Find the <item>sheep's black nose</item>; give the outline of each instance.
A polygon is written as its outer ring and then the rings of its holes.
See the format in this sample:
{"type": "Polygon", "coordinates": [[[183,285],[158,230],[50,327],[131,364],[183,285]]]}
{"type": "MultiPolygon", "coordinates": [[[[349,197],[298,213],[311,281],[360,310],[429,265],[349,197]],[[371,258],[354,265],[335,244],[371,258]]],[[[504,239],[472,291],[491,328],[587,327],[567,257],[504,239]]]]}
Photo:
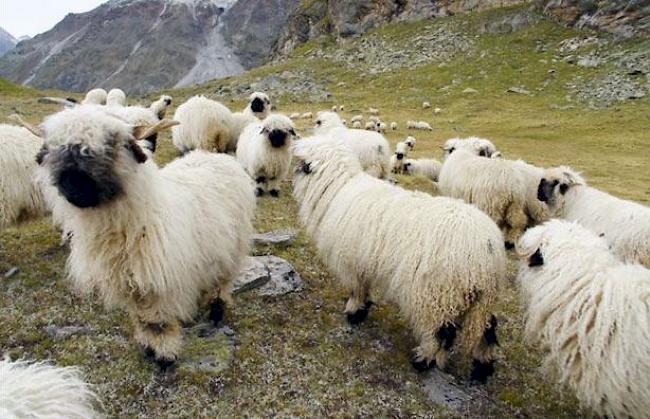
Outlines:
{"type": "Polygon", "coordinates": [[[170,105],[171,103],[171,99],[165,99],[164,103],[167,105],[170,105]]]}
{"type": "Polygon", "coordinates": [[[265,105],[263,100],[259,98],[255,98],[251,103],[251,110],[254,112],[263,112],[265,108],[265,105]]]}
{"type": "Polygon", "coordinates": [[[287,133],[281,130],[274,130],[269,133],[269,139],[273,147],[278,148],[284,146],[287,135],[287,133]]]}
{"type": "Polygon", "coordinates": [[[402,153],[398,153],[397,152],[396,157],[398,160],[402,160],[404,158],[404,154],[402,153]]]}

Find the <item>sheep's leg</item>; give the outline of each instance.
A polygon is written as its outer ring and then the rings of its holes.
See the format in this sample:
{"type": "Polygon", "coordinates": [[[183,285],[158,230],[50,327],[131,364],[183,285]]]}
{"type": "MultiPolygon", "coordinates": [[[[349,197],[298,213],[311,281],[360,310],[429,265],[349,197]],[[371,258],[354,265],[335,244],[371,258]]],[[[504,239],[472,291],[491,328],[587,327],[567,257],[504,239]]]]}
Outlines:
{"type": "Polygon", "coordinates": [[[494,351],[498,343],[496,332],[497,326],[497,321],[496,316],[492,315],[488,324],[483,333],[483,336],[475,346],[473,350],[473,365],[470,378],[472,382],[484,384],[486,383],[488,378],[494,373],[494,351]]]}
{"type": "Polygon", "coordinates": [[[415,369],[419,371],[423,371],[432,368],[436,366],[440,369],[445,369],[448,361],[450,348],[454,345],[458,329],[454,323],[444,323],[435,333],[427,332],[421,337],[419,346],[415,348],[415,355],[412,360],[412,364],[415,369]]]}
{"type": "Polygon", "coordinates": [[[255,179],[256,185],[256,196],[261,197],[259,196],[263,196],[265,191],[267,187],[267,178],[264,176],[260,175],[255,179]]]}
{"type": "Polygon", "coordinates": [[[269,192],[272,197],[279,197],[279,180],[275,177],[271,177],[268,183],[268,186],[269,192]]]}
{"type": "Polygon", "coordinates": [[[369,288],[367,284],[356,281],[354,286],[353,286],[351,295],[346,304],[345,312],[349,323],[354,324],[358,324],[366,319],[370,308],[373,304],[372,301],[367,300],[369,288]]]}
{"type": "Polygon", "coordinates": [[[181,328],[179,322],[175,319],[164,319],[163,316],[155,312],[132,312],[131,315],[134,325],[134,339],[145,349],[145,354],[156,362],[162,371],[166,370],[174,364],[180,351],[182,340],[181,328]]]}

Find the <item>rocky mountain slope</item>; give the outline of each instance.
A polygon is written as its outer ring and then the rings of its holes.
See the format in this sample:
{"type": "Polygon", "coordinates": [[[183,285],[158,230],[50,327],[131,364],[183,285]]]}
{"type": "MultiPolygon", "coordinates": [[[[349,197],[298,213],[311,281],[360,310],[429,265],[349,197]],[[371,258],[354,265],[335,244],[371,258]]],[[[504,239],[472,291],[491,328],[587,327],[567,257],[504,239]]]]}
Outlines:
{"type": "Polygon", "coordinates": [[[20,83],[38,87],[57,88],[75,91],[83,91],[95,86],[108,88],[120,86],[132,94],[159,89],[164,87],[185,86],[215,78],[238,74],[251,67],[260,64],[270,50],[271,40],[275,39],[289,12],[290,7],[298,0],[282,0],[259,2],[252,6],[249,0],[112,0],[87,13],[68,15],[51,30],[21,44],[0,60],[0,75],[20,83]],[[224,25],[227,20],[233,21],[229,26],[224,25]]]}
{"type": "Polygon", "coordinates": [[[0,26],[0,56],[4,55],[4,54],[13,49],[17,42],[17,41],[12,35],[2,28],[0,26]]]}

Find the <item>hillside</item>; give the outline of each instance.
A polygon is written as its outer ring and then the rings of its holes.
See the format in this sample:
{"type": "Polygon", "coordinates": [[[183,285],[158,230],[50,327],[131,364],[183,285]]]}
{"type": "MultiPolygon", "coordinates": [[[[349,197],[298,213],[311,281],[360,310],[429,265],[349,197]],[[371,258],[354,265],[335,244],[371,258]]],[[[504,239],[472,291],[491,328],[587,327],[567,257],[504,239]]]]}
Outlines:
{"type": "MultiPolygon", "coordinates": [[[[254,255],[274,254],[290,261],[306,282],[303,290],[279,296],[263,296],[253,292],[238,294],[222,328],[188,325],[184,331],[185,347],[178,371],[164,375],[145,359],[130,338],[127,315],[121,311],[107,312],[94,300],[71,293],[65,274],[66,249],[59,245],[60,235],[47,218],[0,232],[0,274],[18,268],[18,273],[0,279],[0,355],[53,360],[62,365],[78,365],[97,389],[109,417],[263,417],[280,416],[355,417],[457,417],[558,418],[589,417],[571,394],[541,372],[541,350],[525,341],[522,309],[515,281],[517,261],[510,252],[508,270],[512,286],[502,292],[497,308],[500,348],[495,378],[485,387],[469,387],[467,360],[453,359],[447,375],[414,372],[409,361],[414,341],[394,305],[381,302],[360,327],[350,327],[342,314],[347,294],[324,268],[298,222],[289,181],[283,185],[280,199],[260,198],[255,225],[259,232],[288,228],[298,229],[297,241],[288,246],[255,246],[254,255]]],[[[251,90],[267,90],[281,113],[316,111],[344,104],[346,119],[371,107],[380,108],[382,120],[399,122],[399,129],[386,134],[392,145],[410,134],[418,138],[414,157],[442,157],[438,147],[449,137],[477,135],[492,139],[508,158],[521,158],[541,166],[568,164],[584,174],[589,183],[616,195],[650,205],[650,97],[650,40],[632,37],[621,41],[615,34],[559,25],[526,5],[412,22],[394,22],[361,35],[338,40],[330,35],[319,36],[294,49],[290,57],[232,77],[186,88],[164,90],[173,96],[175,106],[199,92],[239,110],[251,90]],[[433,132],[406,131],[407,119],[428,120],[434,127],[433,132]],[[421,109],[422,101],[430,101],[440,112],[421,109]]],[[[19,111],[34,123],[57,108],[38,102],[39,92],[2,82],[0,86],[0,116],[19,111]]],[[[423,178],[399,176],[400,186],[436,194],[435,185],[423,178]]],[[[163,165],[178,155],[165,133],[155,159],[163,165]]],[[[299,134],[307,137],[312,121],[300,120],[299,134]]],[[[160,92],[130,99],[145,104],[160,92]]]]}
{"type": "Polygon", "coordinates": [[[9,33],[7,31],[0,27],[0,56],[5,54],[12,49],[13,49],[18,41],[9,33]]]}

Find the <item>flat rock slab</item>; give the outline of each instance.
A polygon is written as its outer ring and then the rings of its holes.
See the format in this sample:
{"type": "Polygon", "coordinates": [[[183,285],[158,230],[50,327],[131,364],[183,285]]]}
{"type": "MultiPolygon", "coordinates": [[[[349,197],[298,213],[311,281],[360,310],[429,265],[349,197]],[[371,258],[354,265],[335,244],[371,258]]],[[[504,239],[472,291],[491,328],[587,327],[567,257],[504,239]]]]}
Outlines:
{"type": "Polygon", "coordinates": [[[519,94],[530,95],[530,91],[520,87],[511,87],[506,91],[509,93],[515,93],[519,94]]]}
{"type": "Polygon", "coordinates": [[[213,375],[219,375],[230,366],[233,356],[235,341],[234,337],[235,333],[230,327],[226,326],[215,327],[212,323],[203,323],[184,329],[184,334],[185,344],[178,365],[178,371],[181,373],[194,373],[198,372],[213,375]]]}
{"type": "Polygon", "coordinates": [[[239,277],[234,282],[233,294],[237,294],[248,291],[255,290],[258,295],[269,296],[274,296],[281,295],[301,290],[304,286],[304,282],[301,277],[290,263],[283,259],[275,256],[258,256],[254,257],[249,257],[246,265],[239,277]]]}
{"type": "Polygon", "coordinates": [[[293,229],[287,229],[283,230],[276,230],[264,233],[257,233],[252,236],[251,240],[254,245],[271,245],[288,246],[292,244],[295,240],[297,236],[297,231],[293,229]]]}
{"type": "Polygon", "coordinates": [[[441,405],[461,413],[469,411],[480,411],[482,406],[485,406],[490,402],[484,389],[480,386],[472,387],[460,383],[452,376],[437,369],[433,369],[427,374],[423,388],[429,399],[436,404],[441,405]]]}

